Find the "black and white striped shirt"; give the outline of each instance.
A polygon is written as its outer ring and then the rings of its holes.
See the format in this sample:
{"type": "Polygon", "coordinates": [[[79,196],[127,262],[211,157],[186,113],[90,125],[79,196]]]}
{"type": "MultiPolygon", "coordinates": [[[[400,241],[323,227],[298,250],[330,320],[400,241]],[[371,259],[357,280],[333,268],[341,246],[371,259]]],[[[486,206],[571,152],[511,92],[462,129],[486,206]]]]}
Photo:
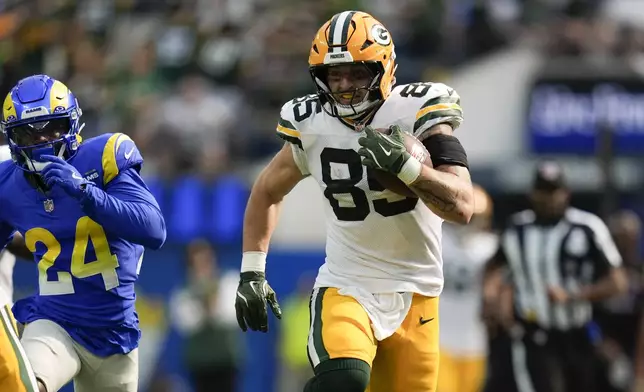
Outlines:
{"type": "Polygon", "coordinates": [[[502,234],[499,249],[494,261],[506,265],[514,290],[514,305],[517,318],[522,321],[535,324],[546,329],[567,330],[584,326],[592,318],[592,304],[586,301],[576,301],[560,304],[551,302],[548,295],[548,287],[560,287],[568,292],[573,293],[607,275],[611,269],[621,265],[621,257],[604,222],[594,214],[574,208],[568,208],[560,221],[551,225],[537,224],[535,212],[528,210],[513,215],[508,226],[502,234]]]}

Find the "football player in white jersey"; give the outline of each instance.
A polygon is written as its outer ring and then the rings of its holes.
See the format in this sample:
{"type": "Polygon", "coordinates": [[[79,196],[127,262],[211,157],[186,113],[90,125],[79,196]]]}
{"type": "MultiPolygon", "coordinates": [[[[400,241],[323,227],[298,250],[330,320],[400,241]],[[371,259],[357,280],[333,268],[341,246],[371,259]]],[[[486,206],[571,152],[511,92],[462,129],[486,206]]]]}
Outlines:
{"type": "Polygon", "coordinates": [[[487,339],[485,326],[481,319],[482,287],[483,272],[485,264],[496,252],[498,244],[498,236],[491,230],[492,220],[492,200],[485,190],[478,185],[474,185],[474,212],[471,222],[467,226],[445,225],[443,233],[443,251],[445,288],[441,295],[440,320],[441,339],[440,337],[441,359],[439,374],[438,390],[442,392],[477,392],[482,390],[486,372],[487,339]]]}
{"type": "Polygon", "coordinates": [[[312,43],[309,58],[310,72],[318,93],[289,101],[282,107],[276,133],[288,142],[263,171],[253,186],[245,215],[241,277],[235,303],[241,329],[268,331],[267,302],[278,318],[281,312],[274,293],[265,279],[266,256],[282,200],[302,178],[313,176],[326,198],[327,230],[326,260],[319,272],[311,298],[311,324],[307,351],[316,375],[306,385],[305,392],[384,392],[427,392],[436,390],[438,362],[438,296],[442,291],[441,225],[444,220],[467,224],[473,212],[472,188],[465,151],[453,133],[462,121],[460,98],[454,90],[441,83],[416,83],[394,87],[396,70],[394,45],[388,30],[369,14],[357,11],[346,11],[335,15],[320,28],[312,43]],[[386,189],[371,176],[375,170],[384,170],[396,176],[414,192],[415,197],[404,197],[386,189]],[[431,155],[433,167],[423,164],[408,153],[403,143],[403,132],[409,132],[422,141],[431,155]],[[388,136],[374,129],[390,128],[388,136]]]}

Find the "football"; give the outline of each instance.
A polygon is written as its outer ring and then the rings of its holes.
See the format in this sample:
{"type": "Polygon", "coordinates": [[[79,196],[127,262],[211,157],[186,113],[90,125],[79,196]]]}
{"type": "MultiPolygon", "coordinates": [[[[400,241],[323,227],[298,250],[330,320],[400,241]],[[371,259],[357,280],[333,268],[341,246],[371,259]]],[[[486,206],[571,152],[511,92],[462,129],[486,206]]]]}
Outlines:
{"type": "MultiPolygon", "coordinates": [[[[408,197],[417,197],[417,195],[402,181],[395,175],[385,171],[379,170],[373,170],[373,178],[385,188],[400,195],[408,197]]],[[[425,165],[433,168],[430,155],[424,145],[415,137],[407,132],[403,132],[404,138],[404,144],[408,152],[415,158],[425,165]]],[[[390,133],[390,128],[380,128],[376,131],[386,134],[390,133]]]]}

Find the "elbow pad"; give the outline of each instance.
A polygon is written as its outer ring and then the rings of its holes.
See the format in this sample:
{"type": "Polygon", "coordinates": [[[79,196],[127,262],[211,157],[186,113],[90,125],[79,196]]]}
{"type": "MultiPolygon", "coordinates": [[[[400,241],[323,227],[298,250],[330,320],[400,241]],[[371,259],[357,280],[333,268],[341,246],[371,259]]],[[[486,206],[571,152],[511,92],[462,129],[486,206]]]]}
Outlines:
{"type": "Polygon", "coordinates": [[[443,165],[452,165],[461,166],[469,169],[467,155],[463,147],[458,139],[452,135],[438,134],[430,136],[422,141],[423,145],[427,148],[431,158],[433,166],[436,167],[443,165]]]}

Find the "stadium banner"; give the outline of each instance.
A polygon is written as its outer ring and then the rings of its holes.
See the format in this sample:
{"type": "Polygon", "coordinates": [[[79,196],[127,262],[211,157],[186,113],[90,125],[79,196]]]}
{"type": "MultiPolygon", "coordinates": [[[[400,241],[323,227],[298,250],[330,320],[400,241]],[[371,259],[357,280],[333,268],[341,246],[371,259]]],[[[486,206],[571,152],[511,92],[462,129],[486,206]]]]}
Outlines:
{"type": "Polygon", "coordinates": [[[535,154],[565,154],[588,155],[597,152],[600,130],[604,127],[612,132],[613,138],[614,152],[619,155],[631,155],[644,153],[644,80],[636,77],[590,77],[576,78],[556,76],[538,76],[529,92],[526,115],[528,149],[535,154]]]}

